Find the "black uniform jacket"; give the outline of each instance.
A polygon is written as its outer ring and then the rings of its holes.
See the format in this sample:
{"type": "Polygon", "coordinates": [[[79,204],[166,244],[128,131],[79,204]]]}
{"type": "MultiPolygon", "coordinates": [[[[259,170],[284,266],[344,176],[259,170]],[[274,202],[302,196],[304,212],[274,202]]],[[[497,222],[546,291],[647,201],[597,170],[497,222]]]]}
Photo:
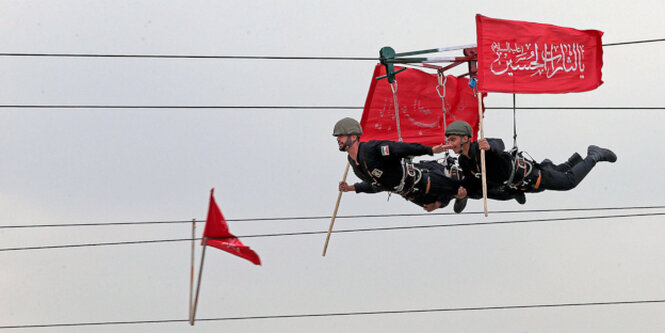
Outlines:
{"type": "Polygon", "coordinates": [[[410,156],[433,155],[432,148],[421,144],[390,141],[385,141],[374,140],[367,142],[360,142],[357,156],[358,164],[349,156],[348,160],[354,172],[363,182],[354,184],[356,193],[374,193],[382,191],[390,191],[400,184],[403,174],[401,159],[410,156]]]}
{"type": "MultiPolygon", "coordinates": [[[[485,151],[487,185],[489,189],[502,187],[504,182],[508,180],[512,172],[512,156],[505,149],[503,141],[497,138],[486,138],[490,146],[490,150],[485,151]]],[[[470,195],[482,191],[480,150],[477,142],[471,142],[469,150],[469,157],[462,155],[459,156],[459,164],[462,169],[464,177],[462,185],[470,195]]]]}

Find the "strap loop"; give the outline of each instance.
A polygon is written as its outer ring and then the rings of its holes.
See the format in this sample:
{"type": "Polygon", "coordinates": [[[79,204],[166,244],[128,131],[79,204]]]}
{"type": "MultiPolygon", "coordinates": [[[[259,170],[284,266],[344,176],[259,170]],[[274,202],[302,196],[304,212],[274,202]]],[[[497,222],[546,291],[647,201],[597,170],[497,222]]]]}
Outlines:
{"type": "Polygon", "coordinates": [[[437,71],[438,85],[437,84],[436,90],[438,94],[441,98],[442,105],[443,119],[443,124],[444,134],[446,129],[447,123],[446,116],[447,110],[446,112],[445,102],[446,90],[445,85],[447,81],[447,78],[442,70],[438,70],[440,71],[437,71]]]}

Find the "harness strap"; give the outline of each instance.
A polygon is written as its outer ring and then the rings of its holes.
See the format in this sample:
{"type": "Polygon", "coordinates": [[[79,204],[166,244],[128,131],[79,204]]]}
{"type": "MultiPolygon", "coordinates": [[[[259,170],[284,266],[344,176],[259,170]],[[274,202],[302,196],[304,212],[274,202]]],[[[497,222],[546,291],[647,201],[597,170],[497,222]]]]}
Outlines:
{"type": "Polygon", "coordinates": [[[534,189],[538,189],[541,183],[542,177],[542,173],[539,173],[538,177],[534,186],[533,187],[534,189]]]}
{"type": "Polygon", "coordinates": [[[406,183],[407,177],[415,178],[411,187],[407,192],[410,192],[415,184],[419,182],[422,175],[421,171],[413,165],[411,158],[404,158],[401,160],[402,172],[402,178],[399,185],[394,188],[394,192],[399,193],[404,192],[404,187],[406,183]]]}
{"type": "Polygon", "coordinates": [[[509,179],[504,182],[504,185],[506,185],[510,186],[512,183],[515,175],[517,160],[517,158],[513,158],[513,163],[511,163],[511,170],[510,174],[509,179]]]}
{"type": "Polygon", "coordinates": [[[537,189],[540,185],[542,174],[535,166],[535,162],[524,157],[521,151],[513,155],[513,163],[511,163],[512,169],[508,180],[504,182],[504,186],[506,186],[515,189],[525,189],[530,187],[537,189]]]}
{"type": "MultiPolygon", "coordinates": [[[[413,171],[414,169],[415,176],[410,176],[409,180],[410,179],[413,179],[409,187],[408,185],[408,189],[405,189],[406,181],[407,178],[405,177],[404,181],[401,182],[400,185],[396,186],[393,191],[394,192],[403,196],[405,196],[414,191],[414,190],[416,186],[420,181],[422,177],[422,171],[414,167],[413,171]]],[[[429,181],[429,176],[428,179],[429,181]]]]}

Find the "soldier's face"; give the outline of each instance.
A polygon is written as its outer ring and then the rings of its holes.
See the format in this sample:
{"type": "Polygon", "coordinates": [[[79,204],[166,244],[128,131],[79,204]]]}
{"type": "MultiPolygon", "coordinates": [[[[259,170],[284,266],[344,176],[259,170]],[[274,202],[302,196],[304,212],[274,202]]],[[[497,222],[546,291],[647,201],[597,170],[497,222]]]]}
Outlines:
{"type": "Polygon", "coordinates": [[[456,135],[450,135],[446,137],[446,140],[447,144],[451,145],[454,152],[458,154],[461,152],[462,146],[461,137],[456,135]]]}
{"type": "Polygon", "coordinates": [[[340,151],[345,151],[347,150],[349,146],[349,142],[351,142],[352,136],[341,135],[336,137],[337,143],[338,143],[338,147],[340,151]]]}

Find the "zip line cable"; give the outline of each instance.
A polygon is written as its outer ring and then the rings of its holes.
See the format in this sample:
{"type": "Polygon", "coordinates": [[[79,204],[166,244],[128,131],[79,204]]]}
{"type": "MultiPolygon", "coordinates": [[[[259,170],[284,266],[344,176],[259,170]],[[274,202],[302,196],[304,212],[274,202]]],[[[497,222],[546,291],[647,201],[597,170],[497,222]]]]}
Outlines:
{"type": "Polygon", "coordinates": [[[665,107],[639,106],[621,106],[617,107],[609,106],[571,106],[549,107],[514,107],[485,107],[486,110],[514,110],[512,109],[521,110],[665,110],[665,107]]]}
{"type": "Polygon", "coordinates": [[[225,59],[248,60],[320,60],[343,61],[379,61],[378,57],[355,57],[333,56],[260,56],[238,55],[176,55],[154,54],[97,54],[75,53],[11,53],[0,53],[0,56],[9,57],[58,57],[81,58],[143,58],[166,59],[225,59]]]}
{"type": "MultiPolygon", "coordinates": [[[[140,225],[169,224],[185,224],[206,222],[204,220],[194,220],[156,221],[113,222],[89,223],[49,224],[17,225],[0,225],[0,229],[17,229],[40,228],[67,227],[115,226],[140,225]]],[[[512,210],[506,210],[492,211],[493,214],[513,214],[536,213],[567,212],[601,211],[606,210],[631,210],[654,209],[664,209],[665,205],[658,206],[642,206],[608,207],[574,208],[538,209],[512,210]]],[[[337,215],[337,219],[379,218],[402,217],[452,216],[485,214],[479,210],[478,212],[465,212],[461,214],[455,213],[409,213],[375,214],[337,215]]],[[[320,220],[329,220],[332,216],[327,215],[323,216],[303,216],[281,217],[258,217],[231,219],[226,219],[227,222],[247,222],[270,221],[320,220]]]]}
{"type": "MultiPolygon", "coordinates": [[[[380,59],[376,57],[329,56],[266,56],[244,55],[177,55],[155,54],[111,54],[89,53],[40,53],[18,52],[1,52],[0,56],[5,57],[39,57],[84,58],[142,58],[165,59],[224,59],[247,60],[314,60],[337,61],[379,61],[380,59]]],[[[631,41],[603,44],[602,47],[650,43],[665,42],[665,38],[654,39],[631,41]]]]}
{"type": "Polygon", "coordinates": [[[612,46],[626,45],[637,44],[650,43],[661,42],[665,42],[665,38],[661,38],[659,39],[655,39],[643,40],[633,41],[621,42],[604,44],[601,46],[605,47],[612,46]]]}
{"type": "MultiPolygon", "coordinates": [[[[437,308],[394,310],[359,311],[351,312],[340,312],[276,315],[245,316],[233,317],[204,318],[196,319],[196,321],[227,321],[250,320],[281,319],[291,319],[333,317],[354,316],[383,315],[406,314],[416,314],[450,312],[490,311],[503,310],[521,310],[551,308],[585,307],[598,306],[614,306],[631,305],[660,304],[665,303],[665,299],[655,299],[651,300],[615,301],[596,302],[562,303],[488,306],[466,307],[437,308]]],[[[50,324],[35,324],[13,325],[0,326],[0,329],[43,328],[68,327],[95,326],[150,324],[179,323],[189,322],[189,319],[168,319],[164,320],[111,321],[103,322],[56,323],[50,324]]]]}
{"type": "MultiPolygon", "coordinates": [[[[73,57],[96,58],[156,58],[179,59],[235,59],[258,60],[364,60],[380,61],[380,58],[366,57],[325,57],[289,56],[249,56],[213,55],[175,55],[143,54],[96,54],[74,53],[6,53],[0,53],[0,57],[73,57]]],[[[308,110],[313,109],[336,110],[363,110],[362,106],[252,106],[242,105],[238,106],[226,105],[37,105],[3,104],[0,108],[5,109],[122,109],[285,109],[308,110]]],[[[550,109],[575,110],[665,110],[665,107],[642,107],[638,106],[618,107],[577,107],[570,107],[489,107],[485,109],[510,109],[533,110],[537,109],[544,110],[550,109]]],[[[665,42],[665,38],[657,39],[642,40],[602,44],[606,47],[611,46],[665,42]]]]}
{"type": "Polygon", "coordinates": [[[1,104],[0,108],[20,108],[61,109],[284,109],[307,110],[313,109],[336,110],[362,110],[364,107],[354,106],[269,106],[256,106],[238,105],[240,106],[228,105],[32,105],[10,104],[1,104]]]}
{"type": "MultiPolygon", "coordinates": [[[[385,231],[425,229],[444,228],[465,227],[497,225],[520,224],[542,222],[585,220],[657,216],[665,216],[665,212],[658,212],[656,213],[644,213],[590,216],[566,217],[536,219],[514,220],[482,222],[471,222],[447,224],[380,227],[334,230],[333,233],[351,233],[385,231]]],[[[148,240],[113,242],[54,245],[24,247],[4,248],[0,248],[0,252],[7,252],[31,250],[74,248],[123,245],[150,244],[159,243],[192,241],[192,238],[182,238],[178,239],[148,240]]],[[[236,236],[236,238],[261,238],[326,234],[327,230],[322,231],[289,232],[281,233],[241,235],[236,236]]],[[[202,240],[202,238],[196,238],[193,240],[202,240]]]]}
{"type": "MultiPolygon", "coordinates": [[[[41,105],[35,104],[0,104],[0,109],[260,109],[314,110],[362,110],[363,106],[303,106],[271,105],[256,106],[248,105],[51,105],[45,104],[41,105]]],[[[553,110],[665,110],[665,106],[578,106],[514,107],[485,107],[486,110],[553,110]]]]}

